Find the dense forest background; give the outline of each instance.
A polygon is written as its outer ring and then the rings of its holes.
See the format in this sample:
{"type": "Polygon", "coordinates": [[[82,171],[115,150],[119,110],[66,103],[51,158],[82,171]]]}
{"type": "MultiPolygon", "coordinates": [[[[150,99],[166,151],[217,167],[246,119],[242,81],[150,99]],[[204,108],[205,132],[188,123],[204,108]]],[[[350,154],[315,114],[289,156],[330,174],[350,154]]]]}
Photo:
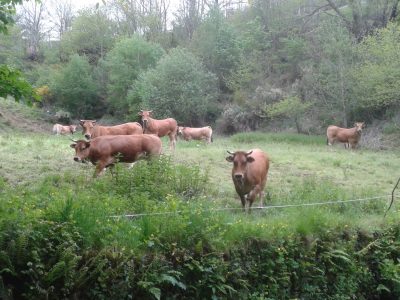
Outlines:
{"type": "Polygon", "coordinates": [[[303,133],[322,133],[329,123],[349,127],[356,121],[363,121],[385,133],[397,132],[400,128],[400,35],[399,0],[252,0],[242,2],[229,0],[182,0],[173,12],[170,0],[107,0],[88,8],[76,11],[70,1],[43,0],[23,2],[18,8],[14,25],[10,27],[7,34],[0,34],[0,63],[19,69],[42,98],[37,104],[60,118],[93,118],[107,120],[136,120],[139,109],[153,109],[156,118],[173,117],[181,124],[196,126],[212,124],[221,134],[262,129],[275,130],[291,130],[303,133]]]}

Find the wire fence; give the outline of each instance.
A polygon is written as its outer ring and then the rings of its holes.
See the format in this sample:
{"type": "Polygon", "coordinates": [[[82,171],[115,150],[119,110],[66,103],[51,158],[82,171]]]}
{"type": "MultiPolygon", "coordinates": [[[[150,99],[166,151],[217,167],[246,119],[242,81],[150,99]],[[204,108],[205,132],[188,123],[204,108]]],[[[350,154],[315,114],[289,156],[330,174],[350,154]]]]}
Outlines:
{"type": "MultiPolygon", "coordinates": [[[[250,210],[266,210],[283,208],[304,207],[316,206],[331,205],[359,202],[373,201],[385,199],[386,200],[392,200],[391,205],[397,196],[393,194],[389,194],[371,197],[366,198],[362,198],[347,200],[337,200],[305,203],[291,204],[279,205],[261,206],[251,207],[250,210]]],[[[118,215],[108,216],[111,218],[117,218],[115,219],[124,218],[129,218],[131,219],[141,217],[153,216],[172,215],[176,215],[181,213],[184,211],[179,210],[175,211],[157,212],[118,215]]],[[[200,210],[200,212],[209,212],[230,211],[243,210],[243,208],[233,207],[224,207],[220,208],[216,208],[206,209],[200,210]]],[[[385,214],[386,217],[387,210],[385,214]]]]}

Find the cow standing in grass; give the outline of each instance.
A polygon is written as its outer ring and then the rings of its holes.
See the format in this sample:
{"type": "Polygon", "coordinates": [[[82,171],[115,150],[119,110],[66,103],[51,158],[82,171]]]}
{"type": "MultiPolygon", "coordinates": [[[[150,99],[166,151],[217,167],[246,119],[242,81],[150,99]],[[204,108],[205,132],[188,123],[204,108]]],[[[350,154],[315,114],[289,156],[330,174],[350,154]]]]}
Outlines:
{"type": "Polygon", "coordinates": [[[365,122],[355,122],[353,128],[343,128],[336,126],[332,125],[327,128],[327,145],[331,146],[336,142],[344,143],[346,148],[349,144],[353,150],[356,148],[361,137],[362,130],[365,126],[365,122]]]}
{"type": "Polygon", "coordinates": [[[176,119],[170,118],[159,120],[151,118],[150,115],[153,111],[145,111],[141,110],[138,114],[142,117],[143,129],[144,134],[155,134],[160,137],[168,135],[170,140],[170,150],[174,150],[176,145],[177,135],[178,128],[176,119]]]}
{"type": "Polygon", "coordinates": [[[261,149],[254,149],[247,152],[241,151],[232,152],[228,151],[230,156],[226,157],[226,160],[233,163],[232,174],[232,179],[237,193],[240,197],[243,209],[245,211],[247,202],[249,212],[256,197],[259,196],[261,207],[263,204],[264,189],[266,184],[269,167],[269,158],[261,149]]]}
{"type": "Polygon", "coordinates": [[[138,135],[112,135],[102,136],[94,138],[89,141],[83,140],[73,141],[75,142],[69,146],[75,150],[75,155],[74,160],[77,162],[85,162],[88,160],[92,162],[96,167],[94,177],[98,177],[107,166],[112,166],[117,162],[133,163],[139,159],[160,155],[162,150],[162,143],[159,137],[155,135],[142,134],[138,135]]]}
{"type": "Polygon", "coordinates": [[[52,132],[53,130],[53,134],[59,135],[60,134],[74,134],[75,131],[76,133],[77,125],[66,125],[66,126],[59,124],[55,124],[53,127],[52,132]]]}
{"type": "Polygon", "coordinates": [[[123,135],[142,134],[143,130],[142,126],[137,122],[131,122],[113,126],[103,126],[97,125],[96,120],[80,120],[80,124],[83,130],[82,133],[87,140],[101,136],[108,135],[123,135]]]}
{"type": "Polygon", "coordinates": [[[212,129],[209,125],[205,127],[198,128],[186,127],[178,127],[178,134],[181,135],[183,139],[187,141],[194,140],[204,140],[208,143],[210,143],[213,141],[212,138],[212,129]]]}

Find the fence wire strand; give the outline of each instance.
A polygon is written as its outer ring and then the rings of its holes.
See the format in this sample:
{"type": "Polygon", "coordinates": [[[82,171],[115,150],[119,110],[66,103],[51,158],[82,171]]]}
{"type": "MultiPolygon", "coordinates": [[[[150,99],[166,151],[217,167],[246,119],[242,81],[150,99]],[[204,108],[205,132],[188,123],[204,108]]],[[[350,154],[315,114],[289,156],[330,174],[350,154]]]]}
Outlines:
{"type": "MultiPolygon", "coordinates": [[[[294,204],[278,205],[262,206],[251,207],[250,210],[264,210],[282,208],[302,207],[317,206],[327,205],[342,204],[356,202],[370,201],[374,200],[378,200],[386,198],[387,200],[394,195],[388,194],[386,195],[376,196],[372,197],[355,199],[347,200],[342,200],[319,202],[304,203],[294,204]]],[[[130,218],[130,219],[139,217],[150,216],[173,215],[179,214],[184,212],[180,210],[178,211],[157,212],[149,213],[141,213],[133,214],[117,215],[110,216],[108,217],[118,219],[121,218],[130,218]]],[[[243,210],[243,208],[233,207],[227,207],[223,208],[204,209],[199,212],[209,212],[228,211],[243,210]]]]}

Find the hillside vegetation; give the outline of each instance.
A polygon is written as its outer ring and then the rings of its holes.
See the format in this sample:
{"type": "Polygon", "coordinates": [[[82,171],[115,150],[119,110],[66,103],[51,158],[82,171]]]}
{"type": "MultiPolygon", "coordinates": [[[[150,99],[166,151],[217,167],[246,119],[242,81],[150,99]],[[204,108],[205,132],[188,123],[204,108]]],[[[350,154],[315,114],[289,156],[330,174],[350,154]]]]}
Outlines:
{"type": "Polygon", "coordinates": [[[52,124],[50,124],[50,116],[41,109],[36,109],[25,105],[20,103],[16,103],[13,99],[5,99],[0,97],[0,131],[2,134],[7,133],[23,132],[50,133],[52,128],[52,124]]]}

